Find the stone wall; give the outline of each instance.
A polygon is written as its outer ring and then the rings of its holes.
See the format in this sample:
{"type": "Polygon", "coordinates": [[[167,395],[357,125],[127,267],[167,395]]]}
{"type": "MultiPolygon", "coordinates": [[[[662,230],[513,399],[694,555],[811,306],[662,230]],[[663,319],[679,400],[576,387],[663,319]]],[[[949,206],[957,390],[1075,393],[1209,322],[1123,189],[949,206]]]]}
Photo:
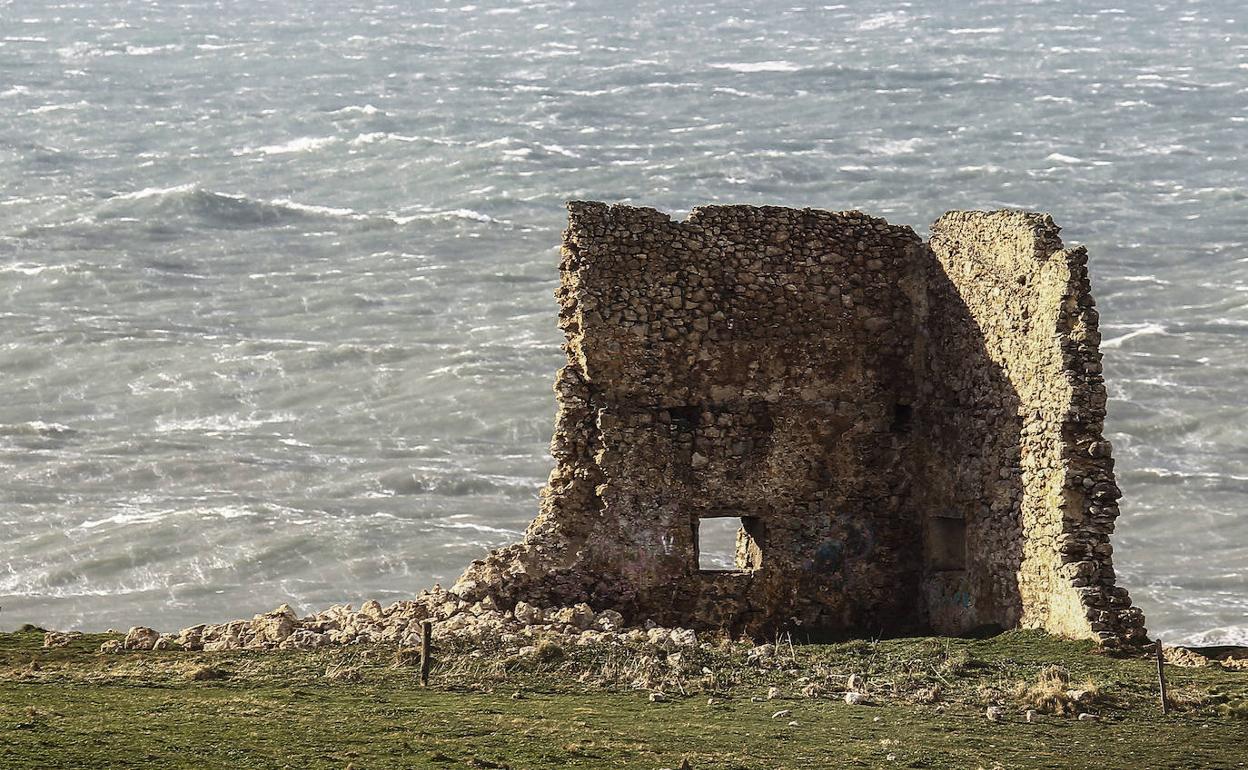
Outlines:
{"type": "Polygon", "coordinates": [[[1107,445],[1099,439],[1105,401],[1081,251],[1061,252],[1051,220],[1023,214],[949,214],[936,224],[930,249],[911,231],[862,214],[741,206],[699,208],[681,223],[651,209],[570,203],[558,295],[567,362],[556,378],[559,407],[552,450],[557,463],[525,540],[474,563],[454,588],[464,597],[558,605],[583,601],[640,620],[761,635],[785,628],[825,634],[896,633],[926,629],[959,634],[983,626],[1035,625],[1071,635],[1113,638],[1139,626],[1124,593],[1113,587],[1105,529],[1116,512],[1107,445]],[[698,527],[711,516],[740,519],[735,570],[699,569],[698,527]]]}
{"type": "Polygon", "coordinates": [[[928,495],[923,505],[928,517],[955,516],[965,522],[968,558],[965,571],[929,571],[924,583],[933,629],[954,634],[983,624],[1034,627],[1069,636],[1111,639],[1143,637],[1142,615],[1131,607],[1126,590],[1116,586],[1108,537],[1118,513],[1110,446],[1102,437],[1106,398],[1100,363],[1098,321],[1086,268],[1087,254],[1084,248],[1064,249],[1055,224],[1048,215],[1002,212],[949,212],[933,225],[930,246],[936,258],[928,285],[931,336],[923,445],[928,495]]]}

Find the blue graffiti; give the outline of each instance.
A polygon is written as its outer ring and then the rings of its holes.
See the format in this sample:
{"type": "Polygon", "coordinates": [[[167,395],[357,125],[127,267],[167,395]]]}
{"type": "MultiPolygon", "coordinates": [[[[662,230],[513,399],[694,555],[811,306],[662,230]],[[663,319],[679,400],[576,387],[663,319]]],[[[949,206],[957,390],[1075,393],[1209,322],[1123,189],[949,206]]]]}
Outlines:
{"type": "Polygon", "coordinates": [[[826,541],[820,545],[816,551],[813,566],[820,571],[837,572],[843,564],[843,544],[837,541],[826,541]]]}

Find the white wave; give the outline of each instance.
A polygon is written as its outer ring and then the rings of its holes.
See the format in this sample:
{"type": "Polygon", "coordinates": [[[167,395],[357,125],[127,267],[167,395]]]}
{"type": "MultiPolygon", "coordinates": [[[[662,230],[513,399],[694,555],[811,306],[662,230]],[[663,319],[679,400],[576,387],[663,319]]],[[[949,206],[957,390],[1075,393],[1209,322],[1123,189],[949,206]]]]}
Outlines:
{"type": "Polygon", "coordinates": [[[174,51],[183,49],[180,44],[168,44],[157,46],[126,46],[125,53],[131,56],[149,56],[164,51],[174,51]]]}
{"type": "Polygon", "coordinates": [[[1112,349],[1121,347],[1124,342],[1137,337],[1149,335],[1168,335],[1169,333],[1164,326],[1157,324],[1147,323],[1123,335],[1103,341],[1100,346],[1103,350],[1107,348],[1112,349]]]}
{"type": "Polygon", "coordinates": [[[1149,467],[1136,468],[1136,472],[1142,475],[1153,475],[1160,478],[1185,480],[1192,479],[1200,479],[1212,481],[1222,481],[1241,482],[1248,481],[1248,475],[1241,475],[1225,473],[1177,470],[1161,467],[1149,467]]]}
{"type": "Polygon", "coordinates": [[[89,105],[84,100],[79,102],[59,104],[53,104],[43,105],[30,110],[25,114],[42,114],[59,111],[68,110],[75,110],[89,105]]]}
{"type": "Polygon", "coordinates": [[[581,89],[570,89],[566,92],[572,96],[585,98],[589,98],[613,94],[618,94],[626,92],[630,87],[624,86],[617,86],[611,88],[587,90],[581,89]]]}
{"type": "Polygon", "coordinates": [[[293,200],[282,198],[266,201],[256,200],[245,195],[205,190],[193,183],[169,187],[153,187],[131,192],[115,194],[110,200],[142,200],[200,193],[211,199],[222,200],[240,204],[274,208],[301,214],[357,220],[371,219],[370,215],[361,213],[349,208],[335,207],[297,202],[293,200]]]}
{"type": "Polygon", "coordinates": [[[142,524],[155,522],[164,518],[171,511],[165,510],[140,509],[136,508],[121,512],[105,518],[85,521],[75,528],[89,530],[110,524],[123,525],[142,524]]]}
{"type": "Polygon", "coordinates": [[[48,271],[67,272],[69,268],[64,265],[43,265],[32,263],[21,262],[8,265],[0,266],[0,273],[14,273],[29,276],[38,275],[48,271]]]}
{"type": "Polygon", "coordinates": [[[523,531],[496,527],[468,522],[438,522],[435,526],[442,529],[463,529],[486,533],[497,534],[519,537],[523,535],[523,531]]]}
{"type": "Polygon", "coordinates": [[[1052,153],[1044,159],[1051,161],[1074,165],[1087,163],[1084,160],[1077,157],[1066,155],[1059,153],[1052,153]]]}
{"type": "Polygon", "coordinates": [[[0,435],[25,435],[60,436],[75,433],[73,429],[68,426],[59,423],[37,420],[20,423],[4,425],[0,423],[0,435]]]}
{"type": "Polygon", "coordinates": [[[5,98],[29,93],[30,89],[27,87],[18,85],[10,88],[0,93],[0,98],[5,98]]]}
{"type": "Polygon", "coordinates": [[[860,21],[856,28],[867,31],[881,29],[891,27],[902,27],[909,23],[909,17],[905,12],[891,11],[870,16],[860,21]]]}
{"type": "Polygon", "coordinates": [[[580,158],[580,155],[561,146],[556,144],[551,144],[547,145],[540,145],[543,149],[550,153],[564,156],[572,158],[580,158]]]}
{"type": "Polygon", "coordinates": [[[1196,647],[1207,646],[1248,646],[1248,626],[1225,626],[1185,636],[1175,641],[1179,644],[1196,647]]]}
{"type": "Polygon", "coordinates": [[[364,105],[351,105],[331,112],[330,114],[360,114],[373,116],[384,112],[371,104],[364,105]]]}
{"type": "MultiPolygon", "coordinates": [[[[237,504],[164,508],[126,504],[120,512],[104,518],[88,520],[80,524],[75,528],[89,530],[108,525],[124,526],[157,522],[171,516],[193,515],[202,518],[214,517],[227,520],[262,515],[262,512],[237,504]]],[[[266,503],[263,507],[269,512],[296,512],[296,510],[266,503]]]]}
{"type": "Polygon", "coordinates": [[[715,69],[720,69],[743,73],[770,72],[794,72],[802,70],[802,67],[791,62],[780,60],[771,60],[758,62],[734,62],[715,64],[710,65],[715,69]]]}
{"type": "Polygon", "coordinates": [[[23,36],[13,37],[7,36],[3,38],[0,38],[0,42],[23,42],[44,43],[48,42],[48,39],[43,37],[23,36]]]}
{"type": "Polygon", "coordinates": [[[204,43],[196,46],[198,50],[211,51],[225,50],[245,47],[245,44],[240,43],[226,44],[218,44],[204,43]]]}
{"type": "Polygon", "coordinates": [[[366,215],[349,208],[339,208],[310,204],[299,203],[289,199],[274,199],[270,203],[275,206],[299,212],[324,216],[345,218],[358,220],[370,218],[366,215]]]}
{"type": "Polygon", "coordinates": [[[463,219],[485,223],[494,223],[498,221],[494,218],[486,214],[470,209],[461,209],[438,212],[441,216],[463,219]]]}
{"type": "Polygon", "coordinates": [[[268,424],[294,422],[298,419],[295,415],[286,413],[275,413],[264,418],[252,417],[241,417],[233,414],[181,419],[158,419],[154,427],[155,431],[159,433],[194,432],[219,433],[233,433],[250,431],[268,424]]]}
{"type": "Polygon", "coordinates": [[[513,144],[520,143],[520,140],[509,136],[506,136],[495,139],[483,141],[474,144],[473,146],[479,148],[488,148],[500,146],[505,146],[513,144]]]}
{"type": "Polygon", "coordinates": [[[1005,28],[999,27],[975,27],[971,28],[957,28],[949,30],[948,33],[952,35],[971,35],[994,34],[1003,32],[1005,28]]]}
{"type": "Polygon", "coordinates": [[[669,133],[677,134],[681,134],[699,131],[715,130],[724,127],[728,124],[722,123],[715,123],[713,124],[707,124],[692,126],[681,127],[669,129],[669,133]]]}
{"type": "Polygon", "coordinates": [[[874,155],[893,156],[911,154],[917,151],[924,140],[918,137],[904,140],[886,140],[870,147],[869,150],[874,155]]]}
{"type": "Polygon", "coordinates": [[[361,146],[380,142],[395,141],[403,143],[409,143],[419,141],[418,137],[409,136],[385,132],[371,132],[358,135],[349,141],[350,146],[361,146]]]}
{"type": "Polygon", "coordinates": [[[1069,97],[1062,97],[1050,95],[1041,95],[1043,96],[1034,97],[1032,101],[1039,103],[1046,103],[1044,102],[1069,104],[1075,101],[1069,97]]]}
{"type": "Polygon", "coordinates": [[[187,183],[187,184],[164,188],[156,187],[151,187],[136,191],[125,193],[114,194],[112,199],[117,200],[141,200],[149,198],[158,197],[174,194],[190,192],[196,189],[196,185],[187,183]]]}
{"type": "Polygon", "coordinates": [[[341,141],[338,137],[301,137],[284,143],[257,147],[247,147],[233,152],[235,156],[258,154],[263,155],[275,155],[308,152],[315,151],[341,141]]]}
{"type": "Polygon", "coordinates": [[[1178,153],[1191,153],[1191,149],[1184,145],[1180,144],[1170,144],[1168,145],[1146,145],[1140,149],[1140,154],[1147,156],[1169,156],[1178,153]]]}
{"type": "Polygon", "coordinates": [[[1079,165],[1102,166],[1112,165],[1110,161],[1091,161],[1059,153],[1050,153],[1044,160],[1070,165],[1079,165]]]}
{"type": "Polygon", "coordinates": [[[57,49],[56,53],[63,58],[75,60],[119,55],[121,52],[114,49],[104,49],[86,42],[79,41],[70,45],[57,49]]]}
{"type": "Polygon", "coordinates": [[[1170,285],[1170,281],[1162,279],[1153,275],[1129,275],[1120,277],[1117,279],[1127,282],[1152,283],[1160,285],[1170,285]]]}
{"type": "Polygon", "coordinates": [[[182,379],[164,373],[156,375],[152,381],[135,380],[129,383],[126,388],[133,394],[137,396],[153,395],[163,393],[181,393],[194,390],[194,384],[182,379]]]}
{"type": "MultiPolygon", "coordinates": [[[[65,574],[59,574],[54,583],[49,584],[48,579],[53,572],[60,572],[61,562],[54,561],[16,571],[8,564],[9,574],[0,576],[0,594],[36,596],[43,598],[117,597],[152,592],[166,592],[176,581],[152,566],[131,566],[117,582],[100,582],[75,571],[71,573],[72,580],[65,580],[65,574]]],[[[209,557],[214,567],[229,567],[230,563],[215,557],[209,557]]]]}
{"type": "MultiPolygon", "coordinates": [[[[191,512],[203,516],[213,516],[225,519],[232,519],[260,515],[257,511],[237,505],[226,505],[222,506],[214,506],[210,508],[195,508],[191,512]]],[[[280,508],[280,506],[265,506],[268,507],[276,507],[280,508]]]]}

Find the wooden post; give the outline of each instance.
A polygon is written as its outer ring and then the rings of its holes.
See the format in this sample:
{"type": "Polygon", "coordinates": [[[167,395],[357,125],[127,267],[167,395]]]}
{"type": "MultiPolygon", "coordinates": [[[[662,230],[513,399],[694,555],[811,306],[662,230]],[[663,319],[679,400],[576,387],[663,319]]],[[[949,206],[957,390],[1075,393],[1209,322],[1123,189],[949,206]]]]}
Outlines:
{"type": "Polygon", "coordinates": [[[1169,706],[1164,667],[1164,658],[1161,638],[1156,639],[1156,661],[1162,712],[1163,716],[1169,714],[1169,706]]]}
{"type": "Polygon", "coordinates": [[[427,688],[428,684],[431,664],[432,621],[426,620],[422,622],[421,653],[420,676],[421,685],[427,688]]]}

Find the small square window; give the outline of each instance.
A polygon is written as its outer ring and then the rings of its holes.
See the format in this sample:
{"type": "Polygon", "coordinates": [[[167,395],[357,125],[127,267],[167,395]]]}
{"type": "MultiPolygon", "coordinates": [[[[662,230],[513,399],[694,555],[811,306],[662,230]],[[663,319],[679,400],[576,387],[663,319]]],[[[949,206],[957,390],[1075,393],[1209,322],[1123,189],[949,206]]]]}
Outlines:
{"type": "Polygon", "coordinates": [[[698,570],[705,572],[744,572],[756,570],[761,565],[762,523],[758,518],[723,515],[695,519],[698,570]]]}

